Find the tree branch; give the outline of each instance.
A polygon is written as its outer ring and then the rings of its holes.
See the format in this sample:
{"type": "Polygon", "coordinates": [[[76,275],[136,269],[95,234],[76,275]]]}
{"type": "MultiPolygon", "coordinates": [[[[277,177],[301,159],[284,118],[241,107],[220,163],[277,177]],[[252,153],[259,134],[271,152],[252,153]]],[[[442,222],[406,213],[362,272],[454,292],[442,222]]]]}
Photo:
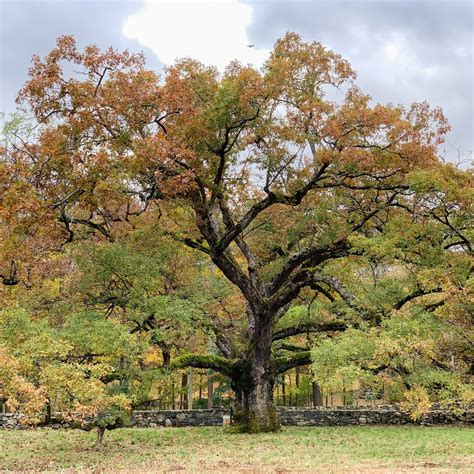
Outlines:
{"type": "Polygon", "coordinates": [[[287,357],[278,357],[274,359],[275,370],[276,374],[281,374],[291,369],[296,367],[310,364],[312,362],[311,357],[311,351],[303,351],[305,352],[300,352],[287,357]]]}
{"type": "Polygon", "coordinates": [[[210,250],[204,246],[204,245],[197,241],[187,237],[183,238],[181,238],[170,232],[166,231],[165,233],[170,236],[177,241],[178,241],[191,248],[196,249],[208,255],[210,255],[210,250]]]}
{"type": "Polygon", "coordinates": [[[337,293],[338,293],[343,300],[349,307],[354,308],[356,307],[356,300],[354,296],[350,294],[344,286],[341,281],[334,277],[320,274],[315,274],[313,282],[321,282],[325,283],[330,287],[337,293]]]}
{"type": "Polygon", "coordinates": [[[211,369],[216,371],[224,375],[231,377],[233,373],[233,368],[234,360],[229,360],[219,356],[209,354],[205,355],[191,354],[186,354],[171,360],[170,367],[172,369],[176,369],[188,367],[211,369]]]}
{"type": "Polygon", "coordinates": [[[264,199],[253,205],[251,209],[235,224],[233,228],[226,233],[220,241],[217,249],[222,252],[235,238],[239,234],[248,227],[248,226],[260,213],[272,205],[278,203],[292,206],[296,206],[300,204],[309,191],[313,189],[318,181],[322,178],[324,172],[329,165],[328,163],[324,163],[313,175],[307,184],[290,196],[282,194],[275,194],[266,188],[267,195],[264,199]]]}
{"type": "MultiPolygon", "coordinates": [[[[235,242],[238,247],[246,259],[247,260],[249,277],[250,281],[255,287],[259,286],[259,281],[258,276],[256,270],[258,263],[257,259],[245,241],[243,236],[237,235],[235,238],[235,242]]],[[[230,211],[225,202],[222,196],[219,200],[219,204],[221,211],[224,223],[228,231],[235,226],[230,211]]]]}
{"type": "Polygon", "coordinates": [[[311,332],[313,333],[322,332],[345,331],[348,327],[346,323],[342,321],[332,321],[334,322],[316,323],[303,323],[296,326],[274,331],[272,339],[274,341],[286,338],[292,336],[311,332]]]}
{"type": "Polygon", "coordinates": [[[308,351],[310,348],[308,346],[304,347],[293,344],[283,343],[285,342],[280,342],[276,348],[277,350],[281,350],[293,352],[301,352],[308,351]]]}
{"type": "Polygon", "coordinates": [[[443,291],[440,287],[430,290],[418,289],[409,294],[396,303],[394,307],[396,310],[400,310],[406,303],[421,296],[424,296],[429,294],[438,293],[443,291]]]}
{"type": "Polygon", "coordinates": [[[323,261],[345,255],[349,249],[349,245],[346,240],[340,240],[329,245],[317,245],[306,249],[291,256],[278,274],[273,279],[268,289],[268,294],[273,294],[282,286],[293,271],[300,265],[308,262],[308,266],[315,266],[323,261]]]}

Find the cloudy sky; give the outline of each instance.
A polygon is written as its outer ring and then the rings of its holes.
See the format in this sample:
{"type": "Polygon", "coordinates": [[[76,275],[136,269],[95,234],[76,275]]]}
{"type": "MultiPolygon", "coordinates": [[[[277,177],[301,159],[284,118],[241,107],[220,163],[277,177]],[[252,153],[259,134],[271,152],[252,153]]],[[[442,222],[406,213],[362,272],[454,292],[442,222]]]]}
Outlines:
{"type": "Polygon", "coordinates": [[[57,36],[73,33],[80,45],[93,43],[103,47],[112,46],[118,49],[144,50],[150,68],[158,70],[178,57],[190,56],[221,67],[234,58],[257,65],[262,63],[276,39],[287,31],[297,31],[306,40],[318,40],[346,57],[358,72],[358,84],[378,102],[408,103],[427,100],[433,105],[442,106],[453,128],[444,147],[447,158],[454,160],[459,151],[464,158],[474,147],[474,68],[473,64],[474,2],[445,0],[417,1],[365,1],[361,0],[305,1],[285,1],[219,0],[206,2],[195,0],[182,1],[148,0],[133,1],[101,0],[0,0],[1,36],[0,112],[13,112],[16,93],[23,83],[33,54],[45,55],[54,46],[57,36]]]}

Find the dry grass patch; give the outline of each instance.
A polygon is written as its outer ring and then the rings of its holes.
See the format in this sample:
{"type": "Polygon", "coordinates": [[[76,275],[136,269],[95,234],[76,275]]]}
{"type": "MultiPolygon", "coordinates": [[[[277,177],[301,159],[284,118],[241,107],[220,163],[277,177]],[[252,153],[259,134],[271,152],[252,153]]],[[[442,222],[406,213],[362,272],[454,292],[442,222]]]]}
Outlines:
{"type": "Polygon", "coordinates": [[[280,472],[377,472],[471,472],[473,462],[474,430],[469,428],[449,427],[317,427],[308,428],[287,427],[281,433],[253,435],[231,434],[220,428],[189,428],[122,429],[107,433],[103,448],[99,453],[93,449],[95,434],[70,430],[0,431],[0,466],[3,471],[22,471],[26,470],[76,472],[243,472],[247,473],[280,472]]]}

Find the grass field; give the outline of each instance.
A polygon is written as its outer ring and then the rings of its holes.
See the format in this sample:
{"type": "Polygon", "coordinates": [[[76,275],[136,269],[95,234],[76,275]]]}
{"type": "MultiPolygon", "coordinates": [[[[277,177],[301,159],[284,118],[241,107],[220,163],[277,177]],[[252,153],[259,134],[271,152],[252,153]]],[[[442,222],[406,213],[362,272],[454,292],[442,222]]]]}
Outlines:
{"type": "Polygon", "coordinates": [[[249,472],[405,472],[474,472],[474,429],[450,427],[319,427],[308,428],[287,427],[280,434],[240,435],[228,433],[222,428],[197,428],[122,429],[106,433],[103,449],[98,452],[92,449],[96,434],[73,430],[0,431],[0,465],[2,471],[19,471],[30,470],[41,471],[100,472],[249,472]]]}

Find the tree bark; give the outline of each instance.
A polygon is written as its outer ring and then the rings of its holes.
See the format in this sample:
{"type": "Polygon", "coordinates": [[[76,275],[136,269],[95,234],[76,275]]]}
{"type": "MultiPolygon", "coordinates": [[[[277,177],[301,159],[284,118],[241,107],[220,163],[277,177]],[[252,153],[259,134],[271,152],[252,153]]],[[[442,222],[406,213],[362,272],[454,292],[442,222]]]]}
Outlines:
{"type": "Polygon", "coordinates": [[[212,410],[213,406],[213,384],[212,373],[210,370],[208,374],[207,385],[207,408],[212,410]]]}
{"type": "Polygon", "coordinates": [[[313,406],[322,406],[323,402],[321,390],[318,383],[316,382],[312,382],[313,402],[313,406]]]}
{"type": "Polygon", "coordinates": [[[283,406],[286,406],[286,393],[285,378],[285,374],[282,374],[282,400],[283,406]]]}
{"type": "Polygon", "coordinates": [[[237,368],[232,384],[236,394],[235,421],[236,430],[242,432],[264,432],[277,431],[281,428],[274,404],[273,391],[276,374],[271,355],[272,334],[270,320],[268,314],[255,319],[256,323],[254,329],[249,357],[237,368]]]}
{"type": "Polygon", "coordinates": [[[175,378],[173,375],[172,380],[172,409],[175,410],[175,402],[176,404],[175,395],[175,378]]]}
{"type": "Polygon", "coordinates": [[[185,409],[185,406],[186,408],[188,403],[187,396],[187,392],[188,378],[186,373],[183,373],[181,379],[181,390],[180,405],[180,409],[185,409]]]}
{"type": "Polygon", "coordinates": [[[193,386],[193,367],[189,367],[189,373],[187,391],[188,389],[187,402],[187,409],[190,410],[193,408],[193,391],[194,393],[193,386]]]}
{"type": "Polygon", "coordinates": [[[202,394],[202,372],[200,372],[199,375],[199,392],[198,390],[199,396],[198,395],[199,402],[199,407],[201,406],[202,394]]]}
{"type": "Polygon", "coordinates": [[[295,395],[295,405],[298,406],[299,404],[299,383],[300,369],[301,368],[297,367],[295,369],[295,384],[296,388],[295,395]]]}
{"type": "Polygon", "coordinates": [[[102,426],[98,426],[97,429],[97,436],[96,440],[95,447],[96,450],[100,450],[101,447],[103,442],[103,438],[105,433],[105,430],[106,428],[102,426]]]}

